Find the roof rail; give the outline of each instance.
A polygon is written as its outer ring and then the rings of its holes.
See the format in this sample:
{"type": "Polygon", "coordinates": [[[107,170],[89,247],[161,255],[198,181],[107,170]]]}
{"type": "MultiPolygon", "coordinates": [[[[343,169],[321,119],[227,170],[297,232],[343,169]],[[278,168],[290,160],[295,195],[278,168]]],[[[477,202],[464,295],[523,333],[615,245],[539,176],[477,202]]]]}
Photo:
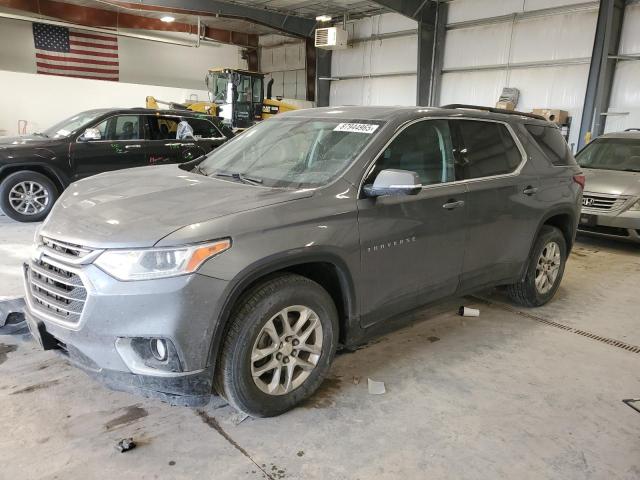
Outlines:
{"type": "Polygon", "coordinates": [[[633,128],[629,128],[625,129],[625,132],[638,131],[640,131],[640,128],[639,127],[635,127],[633,128]]]}
{"type": "Polygon", "coordinates": [[[534,119],[548,121],[547,119],[542,116],[531,113],[522,112],[518,111],[502,109],[490,107],[473,105],[463,104],[448,104],[439,108],[448,109],[467,109],[484,111],[494,113],[513,115],[528,117],[534,119]]]}

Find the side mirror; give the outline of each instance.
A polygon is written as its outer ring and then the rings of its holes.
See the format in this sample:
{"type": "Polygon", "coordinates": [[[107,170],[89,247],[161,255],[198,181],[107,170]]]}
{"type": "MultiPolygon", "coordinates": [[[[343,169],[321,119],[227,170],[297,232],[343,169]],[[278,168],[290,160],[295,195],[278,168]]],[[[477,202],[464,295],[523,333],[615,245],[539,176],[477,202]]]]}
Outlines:
{"type": "Polygon", "coordinates": [[[366,185],[362,188],[365,195],[373,198],[388,195],[416,195],[423,188],[418,174],[414,172],[405,170],[387,169],[380,172],[375,179],[374,183],[366,185]]]}
{"type": "Polygon", "coordinates": [[[95,128],[87,128],[80,137],[81,142],[82,141],[90,141],[101,140],[101,134],[99,130],[95,128]]]}

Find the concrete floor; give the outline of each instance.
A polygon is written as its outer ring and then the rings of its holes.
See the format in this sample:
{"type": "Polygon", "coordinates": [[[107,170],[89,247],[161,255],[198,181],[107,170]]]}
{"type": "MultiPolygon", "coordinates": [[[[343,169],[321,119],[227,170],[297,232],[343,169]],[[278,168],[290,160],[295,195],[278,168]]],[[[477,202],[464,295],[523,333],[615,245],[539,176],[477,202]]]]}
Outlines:
{"type": "MultiPolygon", "coordinates": [[[[201,411],[175,407],[104,389],[53,353],[39,351],[30,341],[0,335],[0,479],[152,478],[279,479],[625,479],[640,479],[640,415],[620,400],[640,397],[640,354],[604,342],[612,338],[633,346],[640,346],[640,309],[638,302],[640,279],[640,247],[581,238],[571,257],[561,289],[553,303],[536,310],[518,310],[496,294],[487,303],[472,299],[456,300],[417,315],[418,322],[353,353],[339,355],[326,382],[308,404],[278,418],[238,421],[235,412],[218,399],[201,411]],[[480,318],[459,318],[454,311],[461,302],[482,309],[480,318]],[[117,440],[131,436],[138,441],[138,448],[122,455],[113,448],[117,440]],[[376,397],[367,393],[367,377],[386,382],[387,394],[376,397]]],[[[0,216],[0,297],[21,294],[19,258],[27,252],[35,226],[15,224],[0,216]]]]}

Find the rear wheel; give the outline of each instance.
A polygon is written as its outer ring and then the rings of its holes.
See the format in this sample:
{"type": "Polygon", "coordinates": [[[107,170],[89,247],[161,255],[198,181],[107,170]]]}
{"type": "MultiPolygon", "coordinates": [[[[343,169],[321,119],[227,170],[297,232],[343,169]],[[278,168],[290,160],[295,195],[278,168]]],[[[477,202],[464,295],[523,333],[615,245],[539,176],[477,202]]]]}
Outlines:
{"type": "Polygon", "coordinates": [[[336,308],[330,296],[319,284],[299,275],[287,274],[270,279],[251,290],[241,301],[233,316],[223,345],[215,379],[216,389],[234,408],[256,417],[266,417],[278,415],[294,407],[313,394],[324,378],[334,357],[337,343],[338,325],[336,308]]]}
{"type": "Polygon", "coordinates": [[[57,189],[51,180],[40,173],[29,171],[20,171],[9,175],[0,185],[0,205],[5,214],[15,220],[22,222],[35,222],[44,220],[50,211],[58,195],[57,189]]]}
{"type": "Polygon", "coordinates": [[[566,241],[561,231],[555,227],[545,225],[540,232],[530,256],[526,274],[523,281],[508,286],[507,290],[510,296],[515,302],[528,307],[536,307],[546,304],[555,294],[560,284],[564,272],[567,254],[566,241]]]}

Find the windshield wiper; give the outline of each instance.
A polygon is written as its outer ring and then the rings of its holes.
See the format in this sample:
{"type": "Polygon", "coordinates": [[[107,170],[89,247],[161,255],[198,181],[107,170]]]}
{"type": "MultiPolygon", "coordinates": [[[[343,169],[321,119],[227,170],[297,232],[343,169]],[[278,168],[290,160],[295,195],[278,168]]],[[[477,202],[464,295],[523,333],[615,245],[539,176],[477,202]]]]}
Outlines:
{"type": "Polygon", "coordinates": [[[41,132],[34,132],[33,135],[36,136],[41,136],[47,138],[49,138],[49,136],[41,132]]]}
{"type": "Polygon", "coordinates": [[[248,176],[244,174],[236,172],[216,172],[215,175],[219,177],[228,177],[236,179],[249,184],[262,184],[263,180],[259,178],[248,176]]]}
{"type": "Polygon", "coordinates": [[[636,173],[640,172],[640,169],[632,168],[625,168],[627,169],[623,169],[623,171],[632,172],[638,172],[636,173]]]}

